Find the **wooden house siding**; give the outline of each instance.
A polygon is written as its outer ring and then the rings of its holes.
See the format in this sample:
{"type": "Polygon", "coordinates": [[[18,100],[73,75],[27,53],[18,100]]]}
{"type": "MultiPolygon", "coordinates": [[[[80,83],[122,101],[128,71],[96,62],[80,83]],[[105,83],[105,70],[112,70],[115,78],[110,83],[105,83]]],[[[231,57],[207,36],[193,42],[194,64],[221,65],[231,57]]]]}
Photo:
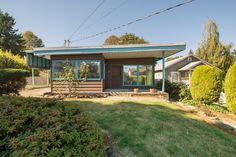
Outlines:
{"type": "Polygon", "coordinates": [[[193,61],[188,61],[188,57],[181,61],[177,63],[173,66],[166,68],[165,74],[165,78],[169,80],[171,80],[171,72],[178,72],[178,70],[191,62],[199,61],[199,59],[198,59],[193,56],[191,56],[192,60],[193,61]]]}
{"type": "MultiPolygon", "coordinates": [[[[120,68],[122,68],[123,65],[153,65],[153,69],[155,65],[155,59],[153,58],[128,58],[126,59],[111,59],[105,60],[106,69],[105,84],[105,88],[108,89],[114,89],[118,88],[125,89],[129,89],[138,88],[147,89],[154,86],[124,86],[122,84],[122,69],[119,70],[121,70],[121,76],[120,74],[121,83],[120,87],[114,86],[112,88],[112,84],[117,84],[119,80],[116,80],[116,78],[112,77],[112,67],[116,67],[116,71],[118,67],[116,66],[120,66],[120,68]],[[114,81],[115,79],[115,83],[114,81]]],[[[152,84],[154,85],[154,73],[153,76],[153,82],[152,84]]],[[[153,70],[154,72],[154,69],[153,70]]]]}
{"type": "MultiPolygon", "coordinates": [[[[89,81],[79,82],[79,84],[75,85],[74,83],[71,87],[71,93],[89,93],[93,92],[94,93],[98,93],[103,92],[103,81],[101,80],[99,81],[89,81]]],[[[51,85],[51,89],[52,93],[59,94],[68,94],[69,92],[69,83],[64,81],[52,81],[51,85]]]]}
{"type": "MultiPolygon", "coordinates": [[[[134,89],[132,88],[148,89],[154,86],[154,74],[152,80],[153,81],[151,86],[123,86],[122,82],[123,76],[122,69],[123,65],[153,65],[153,69],[152,70],[154,71],[155,62],[156,62],[154,58],[143,58],[111,59],[104,59],[104,56],[101,54],[87,54],[85,55],[59,55],[51,56],[51,61],[62,60],[100,60],[101,62],[101,79],[97,80],[89,80],[82,82],[81,81],[79,85],[73,85],[72,88],[72,93],[91,92],[95,93],[102,92],[106,89],[134,89]],[[113,78],[111,74],[112,70],[113,67],[113,69],[116,67],[115,74],[113,78]],[[105,66],[104,68],[104,64],[105,62],[105,66]]],[[[69,87],[68,82],[66,82],[62,80],[52,80],[51,85],[51,89],[52,93],[57,93],[57,94],[61,93],[66,94],[64,93],[69,93],[69,87]]]]}

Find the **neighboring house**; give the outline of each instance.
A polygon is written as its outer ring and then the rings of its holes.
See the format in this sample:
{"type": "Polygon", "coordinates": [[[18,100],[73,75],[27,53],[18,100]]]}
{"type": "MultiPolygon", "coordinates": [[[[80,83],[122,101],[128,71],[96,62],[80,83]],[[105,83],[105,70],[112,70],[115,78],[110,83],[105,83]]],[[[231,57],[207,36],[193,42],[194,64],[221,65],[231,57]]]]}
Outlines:
{"type": "MultiPolygon", "coordinates": [[[[191,76],[192,73],[195,68],[200,65],[208,65],[217,68],[211,64],[201,59],[194,55],[188,55],[186,56],[180,57],[176,59],[169,61],[165,63],[165,78],[172,82],[181,82],[185,83],[189,85],[191,76]]],[[[158,80],[162,79],[162,66],[161,64],[157,64],[155,68],[155,79],[158,80]]]]}
{"type": "MultiPolygon", "coordinates": [[[[36,68],[51,68],[51,93],[65,92],[64,93],[68,92],[68,88],[67,83],[63,81],[65,63],[69,61],[74,69],[75,76],[74,81],[79,80],[80,65],[84,63],[89,64],[89,72],[86,80],[80,84],[77,91],[80,92],[103,92],[107,89],[134,89],[132,88],[148,89],[154,87],[154,68],[157,60],[163,59],[186,49],[186,43],[167,43],[163,44],[152,44],[130,45],[83,46],[79,47],[63,47],[41,48],[35,48],[34,50],[27,52],[27,62],[29,66],[36,68]]],[[[163,83],[163,90],[164,92],[164,81],[163,83]]]]}

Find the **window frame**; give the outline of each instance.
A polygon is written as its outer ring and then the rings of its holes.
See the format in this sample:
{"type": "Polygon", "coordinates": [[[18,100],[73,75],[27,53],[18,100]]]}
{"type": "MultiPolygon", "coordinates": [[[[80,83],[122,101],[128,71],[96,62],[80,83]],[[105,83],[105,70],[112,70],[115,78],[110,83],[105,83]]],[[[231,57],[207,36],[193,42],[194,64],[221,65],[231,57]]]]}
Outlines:
{"type": "MultiPolygon", "coordinates": [[[[91,62],[91,61],[95,62],[99,62],[99,77],[97,78],[88,78],[85,80],[101,80],[102,71],[101,69],[102,61],[100,60],[94,60],[90,59],[92,60],[67,60],[70,62],[74,62],[75,64],[75,79],[73,80],[82,80],[84,79],[79,79],[78,76],[78,70],[79,66],[78,66],[80,62],[91,62]]],[[[51,76],[52,80],[65,80],[65,78],[56,78],[54,77],[55,75],[54,63],[59,62],[64,62],[68,61],[63,59],[61,60],[52,60],[52,74],[51,76]]]]}
{"type": "Polygon", "coordinates": [[[154,69],[153,68],[154,66],[150,64],[126,64],[122,65],[122,86],[127,87],[151,87],[153,86],[154,78],[153,79],[154,73],[153,74],[154,69]],[[136,80],[137,84],[135,85],[128,85],[124,84],[124,66],[136,66],[137,68],[136,76],[136,80]],[[148,75],[147,71],[148,67],[147,66],[151,66],[151,79],[152,77],[151,84],[149,85],[140,85],[139,82],[139,76],[140,76],[139,72],[140,74],[139,70],[139,66],[146,66],[146,81],[147,81],[148,75]]]}
{"type": "Polygon", "coordinates": [[[171,73],[171,80],[172,84],[173,82],[179,83],[180,81],[180,72],[176,71],[172,72],[171,73]],[[173,75],[176,74],[177,74],[178,79],[177,82],[175,81],[173,81],[173,75]]]}

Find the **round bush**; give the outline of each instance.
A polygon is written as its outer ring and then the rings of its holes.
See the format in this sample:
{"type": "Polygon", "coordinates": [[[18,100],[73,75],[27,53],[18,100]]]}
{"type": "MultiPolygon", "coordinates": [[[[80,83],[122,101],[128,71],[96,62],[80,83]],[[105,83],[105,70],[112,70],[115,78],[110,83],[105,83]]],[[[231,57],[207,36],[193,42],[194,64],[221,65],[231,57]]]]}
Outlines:
{"type": "Polygon", "coordinates": [[[29,76],[29,71],[20,69],[13,69],[7,68],[9,69],[0,69],[0,95],[5,94],[18,94],[18,91],[23,88],[25,87],[26,83],[26,77],[29,76]]]}
{"type": "Polygon", "coordinates": [[[8,97],[0,97],[0,122],[1,126],[0,131],[0,156],[48,156],[52,157],[67,156],[92,157],[99,157],[104,156],[102,137],[101,131],[96,124],[87,114],[76,106],[67,105],[61,102],[55,100],[34,98],[8,97]]]}
{"type": "Polygon", "coordinates": [[[225,86],[224,86],[226,98],[227,106],[227,108],[231,111],[236,114],[236,61],[229,69],[226,75],[225,82],[225,86]]]}
{"type": "Polygon", "coordinates": [[[218,69],[214,68],[210,66],[204,65],[200,65],[202,66],[199,66],[193,71],[190,83],[190,89],[191,95],[193,99],[204,103],[210,103],[217,102],[220,96],[220,95],[222,88],[222,72],[218,69]]]}

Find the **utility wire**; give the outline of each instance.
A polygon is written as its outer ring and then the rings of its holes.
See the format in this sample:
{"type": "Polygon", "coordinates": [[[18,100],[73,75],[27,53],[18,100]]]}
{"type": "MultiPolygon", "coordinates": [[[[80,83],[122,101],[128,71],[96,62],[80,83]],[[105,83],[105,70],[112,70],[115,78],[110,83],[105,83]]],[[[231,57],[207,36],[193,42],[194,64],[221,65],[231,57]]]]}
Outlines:
{"type": "Polygon", "coordinates": [[[104,3],[106,0],[102,0],[99,4],[88,16],[78,27],[70,36],[68,39],[71,39],[81,28],[95,13],[104,3]]]}
{"type": "Polygon", "coordinates": [[[96,21],[92,23],[83,29],[82,31],[86,30],[90,28],[96,24],[100,22],[105,18],[120,8],[127,3],[128,0],[125,0],[120,3],[118,4],[120,5],[118,5],[112,9],[102,16],[96,21]]]}
{"type": "Polygon", "coordinates": [[[96,37],[116,30],[133,24],[147,19],[157,15],[171,10],[179,7],[193,2],[197,0],[189,0],[189,1],[181,3],[178,4],[167,8],[160,11],[155,12],[146,16],[137,19],[122,25],[117,26],[107,30],[101,32],[96,34],[91,35],[71,41],[71,43],[77,42],[82,40],[86,40],[87,39],[96,37]]]}

